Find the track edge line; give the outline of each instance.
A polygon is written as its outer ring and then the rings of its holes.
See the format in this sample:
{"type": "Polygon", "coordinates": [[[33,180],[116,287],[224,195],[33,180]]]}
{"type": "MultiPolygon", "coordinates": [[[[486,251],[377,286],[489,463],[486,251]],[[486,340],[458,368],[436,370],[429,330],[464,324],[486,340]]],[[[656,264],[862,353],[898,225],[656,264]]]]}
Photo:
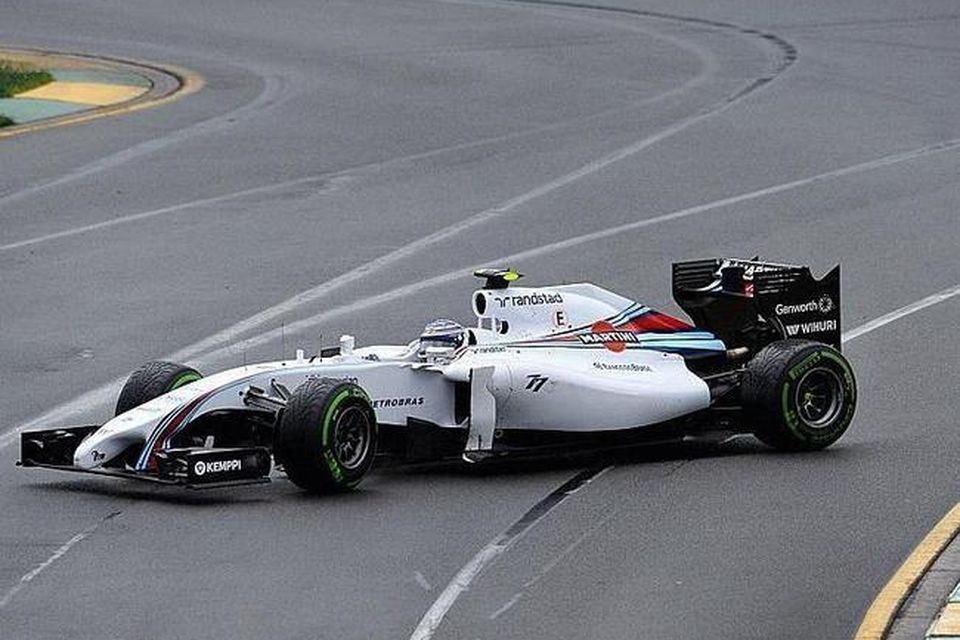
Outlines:
{"type": "Polygon", "coordinates": [[[950,509],[921,541],[904,561],[872,602],[852,640],[882,640],[890,630],[897,614],[912,591],[923,576],[941,554],[960,532],[960,502],[950,509]]]}

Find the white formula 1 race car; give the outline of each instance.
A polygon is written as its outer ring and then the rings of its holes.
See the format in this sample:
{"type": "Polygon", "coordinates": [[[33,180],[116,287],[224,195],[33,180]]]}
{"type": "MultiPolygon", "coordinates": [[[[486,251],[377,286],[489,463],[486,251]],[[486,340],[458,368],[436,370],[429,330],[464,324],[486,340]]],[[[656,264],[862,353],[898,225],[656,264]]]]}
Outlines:
{"type": "Polygon", "coordinates": [[[467,328],[448,320],[433,321],[410,345],[355,347],[353,336],[342,336],[339,346],[312,356],[240,367],[205,377],[188,366],[152,361],[134,372],[123,387],[113,418],[101,426],[69,427],[21,433],[21,465],[118,476],[195,488],[267,482],[274,462],[297,486],[317,493],[354,488],[380,454],[418,461],[458,457],[474,462],[493,456],[524,452],[546,453],[746,431],[779,450],[816,450],[834,443],[852,423],[857,397],[854,371],[840,352],[840,266],[817,281],[805,267],[735,259],[710,259],[673,265],[673,298],[693,319],[693,325],[588,283],[531,288],[511,286],[521,275],[509,270],[479,270],[486,283],[470,298],[477,326],[467,328]]]}

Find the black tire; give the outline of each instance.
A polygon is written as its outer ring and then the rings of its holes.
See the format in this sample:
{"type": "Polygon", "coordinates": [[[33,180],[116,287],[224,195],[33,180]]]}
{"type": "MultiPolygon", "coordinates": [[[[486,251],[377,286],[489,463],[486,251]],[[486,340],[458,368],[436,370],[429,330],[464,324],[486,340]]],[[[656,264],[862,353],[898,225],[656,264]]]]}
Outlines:
{"type": "Polygon", "coordinates": [[[827,345],[811,341],[792,339],[774,342],[764,348],[748,363],[741,384],[742,403],[746,424],[762,442],[777,449],[787,451],[806,451],[822,449],[834,443],[847,430],[855,413],[857,397],[856,382],[851,365],[838,351],[827,345]]]}
{"type": "Polygon", "coordinates": [[[282,465],[289,479],[301,488],[314,493],[327,493],[351,489],[357,485],[372,465],[376,451],[377,437],[376,416],[367,394],[356,384],[341,379],[323,378],[304,382],[293,392],[283,413],[275,435],[274,454],[277,463],[282,465]]]}
{"type": "Polygon", "coordinates": [[[131,374],[122,389],[118,399],[114,415],[118,415],[143,404],[168,392],[202,378],[201,374],[194,369],[184,365],[161,361],[153,361],[145,364],[131,374]]]}

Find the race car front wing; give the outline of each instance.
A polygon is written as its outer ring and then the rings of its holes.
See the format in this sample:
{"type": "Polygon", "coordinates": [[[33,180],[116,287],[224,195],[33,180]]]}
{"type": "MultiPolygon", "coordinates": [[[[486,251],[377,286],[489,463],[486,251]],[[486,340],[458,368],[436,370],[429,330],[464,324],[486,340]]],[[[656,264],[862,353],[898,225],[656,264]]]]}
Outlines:
{"type": "Polygon", "coordinates": [[[86,469],[73,465],[73,454],[82,440],[100,427],[93,425],[21,432],[21,457],[17,464],[23,467],[37,467],[138,480],[159,484],[180,486],[191,489],[207,489],[231,486],[266,483],[270,481],[271,459],[270,451],[264,447],[234,448],[182,448],[162,450],[156,453],[156,468],[148,471],[135,471],[126,467],[107,467],[86,469]]]}

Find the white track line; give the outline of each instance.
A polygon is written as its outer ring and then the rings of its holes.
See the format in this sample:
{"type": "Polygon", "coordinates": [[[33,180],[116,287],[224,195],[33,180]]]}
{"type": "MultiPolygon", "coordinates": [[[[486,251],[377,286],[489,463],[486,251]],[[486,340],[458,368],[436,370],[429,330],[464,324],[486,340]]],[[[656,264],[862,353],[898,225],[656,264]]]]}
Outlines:
{"type": "Polygon", "coordinates": [[[505,613],[520,601],[529,589],[537,584],[542,580],[568,556],[576,550],[580,545],[599,531],[605,528],[610,521],[620,513],[615,509],[596,522],[565,547],[535,575],[522,584],[521,588],[506,602],[488,616],[489,620],[494,620],[505,613]]]}
{"type": "Polygon", "coordinates": [[[525,514],[520,520],[488,543],[465,565],[458,572],[424,615],[409,640],[430,640],[446,614],[461,594],[468,589],[473,580],[493,561],[520,539],[549,513],[569,497],[599,478],[612,467],[608,466],[601,469],[585,470],[546,497],[525,514]],[[544,504],[548,504],[542,511],[527,519],[536,508],[544,504]],[[569,490],[563,489],[572,482],[576,483],[569,490]],[[585,481],[576,482],[579,476],[585,476],[585,481]]]}
{"type": "Polygon", "coordinates": [[[88,408],[109,405],[118,395],[125,378],[121,377],[113,380],[90,391],[86,392],[67,402],[53,408],[13,429],[0,433],[0,451],[16,441],[20,432],[41,426],[56,426],[74,418],[88,408]]]}
{"type": "Polygon", "coordinates": [[[0,609],[6,607],[15,595],[40,574],[65,555],[77,544],[92,534],[106,522],[122,512],[118,511],[110,514],[94,525],[75,535],[57,549],[45,560],[20,578],[18,582],[5,593],[0,600],[0,609]]]}
{"type": "Polygon", "coordinates": [[[318,184],[317,193],[333,191],[336,187],[336,178],[326,180],[314,177],[308,177],[271,185],[263,186],[226,194],[119,217],[108,220],[27,239],[0,246],[0,252],[15,250],[59,239],[75,236],[164,215],[221,203],[244,197],[310,184],[318,184]]]}
{"type": "Polygon", "coordinates": [[[955,285],[879,317],[843,333],[842,338],[843,343],[848,342],[907,316],[960,295],[960,285],[955,285]]]}
{"type": "Polygon", "coordinates": [[[483,569],[506,550],[508,546],[500,543],[499,537],[483,547],[467,564],[462,567],[448,584],[421,619],[409,640],[429,640],[436,631],[446,614],[462,593],[468,589],[470,585],[483,569]]]}

